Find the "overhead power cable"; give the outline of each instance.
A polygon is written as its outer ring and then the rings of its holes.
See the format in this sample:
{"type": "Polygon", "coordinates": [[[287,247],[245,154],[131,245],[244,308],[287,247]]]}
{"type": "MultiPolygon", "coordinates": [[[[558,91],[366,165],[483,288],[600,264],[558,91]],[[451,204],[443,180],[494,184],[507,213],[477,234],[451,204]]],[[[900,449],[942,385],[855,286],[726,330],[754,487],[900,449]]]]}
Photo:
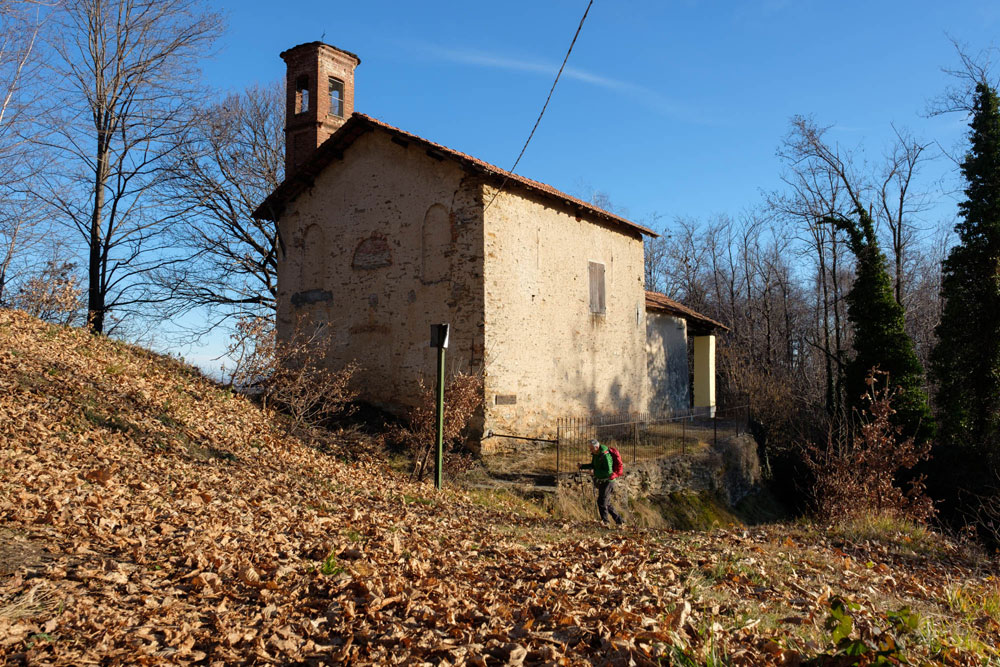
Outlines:
{"type": "Polygon", "coordinates": [[[518,165],[537,129],[551,99],[556,86],[561,76],[583,26],[594,0],[589,0],[588,4],[576,30],[565,56],[554,80],[544,104],[525,143],[513,165],[505,176],[500,186],[484,209],[484,213],[488,210],[491,205],[503,191],[512,174],[518,165]]]}

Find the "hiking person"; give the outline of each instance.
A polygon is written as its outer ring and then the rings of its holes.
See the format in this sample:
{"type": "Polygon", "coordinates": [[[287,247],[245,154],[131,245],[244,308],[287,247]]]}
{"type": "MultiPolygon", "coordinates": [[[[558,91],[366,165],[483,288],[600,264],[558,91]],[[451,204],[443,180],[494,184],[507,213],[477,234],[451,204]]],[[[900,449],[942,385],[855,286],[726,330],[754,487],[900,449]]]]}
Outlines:
{"type": "Polygon", "coordinates": [[[579,464],[579,470],[593,470],[594,483],[598,491],[597,498],[597,505],[603,525],[608,525],[608,514],[615,521],[618,526],[622,526],[626,523],[610,503],[610,496],[614,488],[615,482],[614,458],[608,447],[602,444],[596,439],[591,439],[590,444],[592,459],[591,464],[579,464]]]}

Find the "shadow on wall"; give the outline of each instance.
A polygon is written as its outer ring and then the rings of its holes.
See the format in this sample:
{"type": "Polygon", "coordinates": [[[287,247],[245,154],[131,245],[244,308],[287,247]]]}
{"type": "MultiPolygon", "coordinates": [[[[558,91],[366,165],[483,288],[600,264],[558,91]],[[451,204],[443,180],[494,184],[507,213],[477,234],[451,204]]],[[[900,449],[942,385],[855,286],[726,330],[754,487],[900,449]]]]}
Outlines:
{"type": "Polygon", "coordinates": [[[688,332],[684,320],[667,315],[647,313],[646,324],[646,362],[650,394],[650,410],[659,413],[674,413],[687,410],[691,407],[688,341],[688,332]]]}
{"type": "Polygon", "coordinates": [[[585,370],[578,364],[568,368],[561,364],[556,375],[565,378],[568,385],[573,388],[565,393],[574,404],[566,406],[567,412],[576,410],[581,405],[588,413],[607,412],[628,412],[641,409],[637,402],[643,388],[639,383],[645,380],[644,376],[636,380],[636,386],[630,388],[630,381],[620,373],[608,383],[601,383],[598,379],[598,368],[601,363],[607,364],[623,358],[608,351],[599,351],[591,341],[581,341],[580,333],[574,333],[574,349],[588,349],[589,364],[585,370]],[[589,370],[589,377],[584,376],[589,370]]]}

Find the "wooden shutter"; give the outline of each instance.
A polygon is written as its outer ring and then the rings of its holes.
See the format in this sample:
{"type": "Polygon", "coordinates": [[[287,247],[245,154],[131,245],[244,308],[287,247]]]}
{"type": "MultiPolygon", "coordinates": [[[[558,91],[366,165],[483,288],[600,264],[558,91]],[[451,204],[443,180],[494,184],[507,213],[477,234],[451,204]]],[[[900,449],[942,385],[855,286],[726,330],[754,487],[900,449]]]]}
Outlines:
{"type": "Polygon", "coordinates": [[[604,264],[596,262],[589,262],[589,272],[590,302],[591,312],[595,314],[605,314],[606,310],[605,293],[605,268],[604,264]]]}

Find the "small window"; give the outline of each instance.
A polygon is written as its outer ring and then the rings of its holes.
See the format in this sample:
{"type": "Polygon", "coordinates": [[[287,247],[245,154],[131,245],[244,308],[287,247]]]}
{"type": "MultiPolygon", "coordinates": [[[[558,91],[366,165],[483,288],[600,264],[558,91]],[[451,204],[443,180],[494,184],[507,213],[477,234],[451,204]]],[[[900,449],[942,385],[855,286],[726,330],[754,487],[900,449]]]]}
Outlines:
{"type": "Polygon", "coordinates": [[[296,113],[304,113],[308,111],[310,104],[308,82],[308,76],[301,76],[296,81],[296,113]]]}
{"type": "Polygon", "coordinates": [[[590,309],[593,314],[606,314],[605,289],[605,265],[597,262],[589,262],[590,309]]]}
{"type": "Polygon", "coordinates": [[[329,114],[338,117],[344,117],[344,83],[338,79],[330,76],[329,81],[330,107],[329,114]]]}

